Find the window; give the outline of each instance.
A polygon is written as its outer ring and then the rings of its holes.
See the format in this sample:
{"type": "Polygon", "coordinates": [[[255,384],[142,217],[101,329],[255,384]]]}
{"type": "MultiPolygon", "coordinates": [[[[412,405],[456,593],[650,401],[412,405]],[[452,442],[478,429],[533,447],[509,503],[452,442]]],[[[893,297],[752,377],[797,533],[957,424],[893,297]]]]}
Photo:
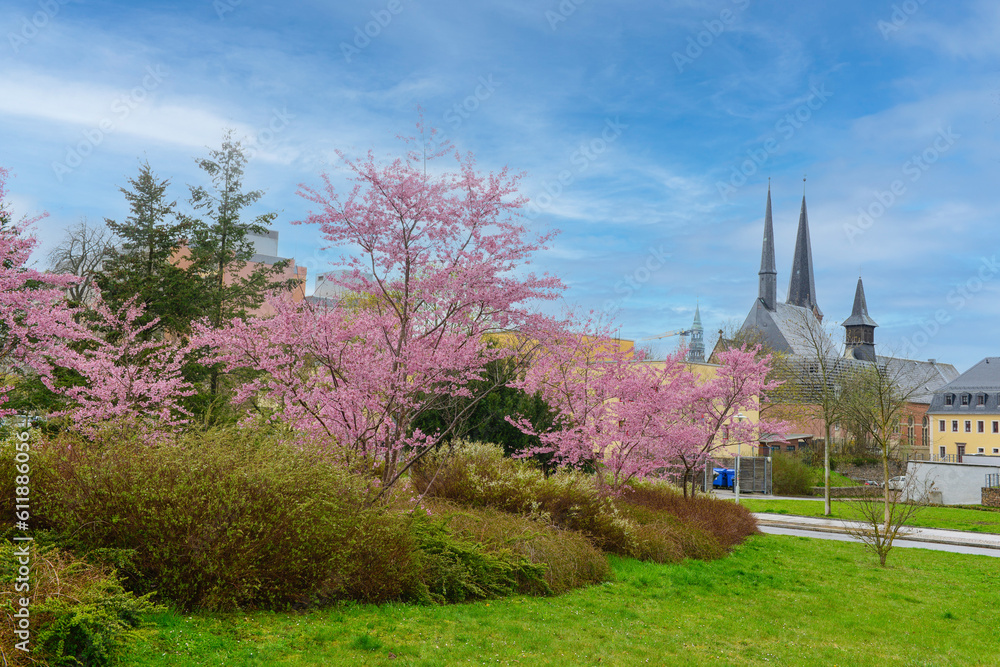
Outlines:
{"type": "Polygon", "coordinates": [[[977,394],[977,404],[976,402],[977,407],[981,407],[985,406],[986,399],[986,395],[984,394],[977,394]]]}
{"type": "Polygon", "coordinates": [[[929,421],[928,417],[924,416],[922,420],[922,446],[929,447],[930,443],[929,430],[929,421]]]}
{"type": "Polygon", "coordinates": [[[967,434],[971,432],[971,420],[965,420],[964,423],[964,430],[967,434]]]}
{"type": "MultiPolygon", "coordinates": [[[[913,416],[909,416],[907,424],[907,442],[911,449],[914,445],[914,420],[913,416]]],[[[979,423],[982,424],[982,422],[979,423]]]]}
{"type": "Polygon", "coordinates": [[[770,451],[772,454],[780,452],[780,446],[776,445],[772,445],[771,447],[770,445],[770,451]]]}
{"type": "Polygon", "coordinates": [[[980,447],[977,449],[977,453],[982,454],[984,453],[984,448],[980,447]]]}
{"type": "Polygon", "coordinates": [[[961,405],[964,406],[968,406],[970,403],[970,398],[971,398],[970,394],[962,394],[961,397],[961,405]]]}
{"type": "Polygon", "coordinates": [[[1000,453],[1000,449],[996,448],[993,448],[992,452],[993,454],[997,454],[1000,453]]]}
{"type": "Polygon", "coordinates": [[[958,420],[952,420],[952,432],[957,432],[959,431],[958,420]]]}
{"type": "Polygon", "coordinates": [[[992,424],[992,432],[996,434],[996,433],[1000,432],[1000,421],[993,421],[992,424]]]}
{"type": "Polygon", "coordinates": [[[984,433],[984,421],[980,420],[978,421],[977,422],[977,432],[980,433],[984,433]]]}
{"type": "Polygon", "coordinates": [[[786,451],[793,452],[795,451],[795,445],[793,444],[791,444],[786,446],[786,451]]]}
{"type": "Polygon", "coordinates": [[[954,405],[954,395],[952,394],[946,394],[945,397],[945,404],[946,406],[950,406],[954,405]]]}
{"type": "Polygon", "coordinates": [[[939,431],[943,433],[946,429],[945,424],[945,420],[939,420],[939,431]]]}
{"type": "Polygon", "coordinates": [[[941,459],[945,459],[946,457],[946,447],[944,446],[940,446],[939,449],[939,458],[941,459]]]}

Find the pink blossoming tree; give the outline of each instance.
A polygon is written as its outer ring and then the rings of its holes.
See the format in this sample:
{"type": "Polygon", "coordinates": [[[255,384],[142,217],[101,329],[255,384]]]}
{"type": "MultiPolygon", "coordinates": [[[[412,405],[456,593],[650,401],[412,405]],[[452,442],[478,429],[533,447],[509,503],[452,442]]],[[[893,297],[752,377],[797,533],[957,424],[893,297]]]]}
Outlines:
{"type": "MultiPolygon", "coordinates": [[[[28,266],[29,257],[37,242],[30,232],[32,225],[46,216],[41,215],[14,223],[8,206],[6,184],[10,172],[0,166],[0,381],[0,406],[2,406],[10,389],[7,379],[10,375],[25,368],[48,340],[72,320],[64,304],[62,288],[71,285],[75,280],[72,276],[41,273],[28,266]]],[[[12,412],[0,410],[0,416],[12,412]]]]}
{"type": "Polygon", "coordinates": [[[530,366],[516,386],[530,393],[538,392],[560,414],[551,428],[538,432],[525,420],[510,420],[526,433],[539,437],[542,445],[524,454],[549,453],[563,465],[594,464],[601,487],[608,493],[619,493],[632,478],[679,476],[687,492],[687,482],[694,482],[693,472],[723,446],[736,442],[755,443],[760,433],[779,432],[785,425],[740,420],[740,413],[756,410],[759,393],[773,387],[763,380],[767,370],[767,359],[754,360],[753,351],[732,350],[724,354],[715,376],[702,379],[684,361],[681,351],[660,362],[644,362],[630,350],[622,349],[606,328],[597,327],[589,321],[576,333],[554,332],[544,339],[530,366]]]}
{"type": "Polygon", "coordinates": [[[49,341],[44,354],[34,365],[46,387],[67,399],[71,407],[52,416],[68,416],[76,429],[90,435],[110,422],[123,429],[137,429],[149,435],[161,434],[186,422],[187,411],[180,404],[181,399],[195,392],[180,373],[188,348],[168,340],[148,340],[147,332],[159,324],[157,319],[140,324],[144,308],[132,299],[115,312],[104,303],[99,292],[91,310],[91,320],[64,330],[60,336],[49,341]],[[56,367],[75,372],[81,378],[79,383],[67,387],[56,381],[56,367]]]}
{"type": "MultiPolygon", "coordinates": [[[[304,222],[316,225],[328,243],[346,250],[337,265],[349,271],[334,280],[346,295],[338,301],[316,306],[273,300],[276,316],[232,323],[216,331],[202,326],[195,343],[215,349],[226,366],[258,369],[264,373],[241,389],[237,398],[259,396],[268,399],[274,418],[324,438],[341,452],[348,466],[378,470],[384,494],[427,450],[450,436],[461,415],[437,433],[424,433],[412,427],[416,418],[451,397],[468,397],[468,411],[489,387],[478,384],[478,396],[472,396],[472,381],[483,379],[486,365],[495,359],[518,359],[535,339],[530,332],[551,323],[530,310],[535,301],[554,299],[563,288],[557,279],[525,270],[532,254],[546,243],[550,235],[532,236],[518,220],[524,200],[515,193],[519,177],[506,171],[480,174],[472,157],[454,153],[454,171],[428,173],[425,155],[419,149],[383,165],[370,153],[362,160],[343,159],[354,185],[345,195],[326,176],[320,190],[302,186],[300,194],[319,208],[304,222]]],[[[428,157],[432,161],[445,155],[443,151],[428,157]]]]}

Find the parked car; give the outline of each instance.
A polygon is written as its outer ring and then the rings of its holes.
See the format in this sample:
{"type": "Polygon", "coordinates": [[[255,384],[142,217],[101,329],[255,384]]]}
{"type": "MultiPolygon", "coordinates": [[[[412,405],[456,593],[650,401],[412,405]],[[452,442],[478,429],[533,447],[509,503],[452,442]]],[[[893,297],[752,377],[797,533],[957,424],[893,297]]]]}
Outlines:
{"type": "Polygon", "coordinates": [[[880,487],[881,485],[882,484],[878,482],[873,480],[864,480],[863,484],[866,486],[873,486],[880,487]]]}
{"type": "Polygon", "coordinates": [[[905,476],[898,476],[890,479],[888,483],[888,489],[893,490],[901,491],[905,486],[906,479],[905,476]]]}

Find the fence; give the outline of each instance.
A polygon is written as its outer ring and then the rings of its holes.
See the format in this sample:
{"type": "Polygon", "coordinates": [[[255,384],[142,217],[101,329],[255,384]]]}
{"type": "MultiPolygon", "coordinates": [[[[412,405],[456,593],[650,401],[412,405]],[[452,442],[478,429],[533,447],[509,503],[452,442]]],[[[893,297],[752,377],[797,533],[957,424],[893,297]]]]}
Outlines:
{"type": "MultiPolygon", "coordinates": [[[[747,457],[740,457],[739,475],[740,493],[751,493],[772,494],[772,482],[771,461],[769,457],[747,457]]],[[[702,490],[711,490],[713,480],[712,467],[723,467],[735,469],[735,459],[729,459],[721,459],[714,465],[707,465],[703,472],[702,490]]],[[[725,488],[733,488],[731,485],[725,488]]]]}
{"type": "Polygon", "coordinates": [[[985,475],[985,482],[984,486],[987,488],[1000,488],[1000,473],[991,473],[985,475]]]}

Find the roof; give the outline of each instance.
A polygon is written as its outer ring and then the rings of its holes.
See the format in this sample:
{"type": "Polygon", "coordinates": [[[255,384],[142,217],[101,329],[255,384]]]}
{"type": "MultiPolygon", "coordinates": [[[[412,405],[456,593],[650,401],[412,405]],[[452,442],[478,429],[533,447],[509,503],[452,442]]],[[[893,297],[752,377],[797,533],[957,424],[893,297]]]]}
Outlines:
{"type": "Polygon", "coordinates": [[[941,388],[941,391],[948,391],[956,393],[960,391],[1000,391],[1000,357],[987,357],[963,373],[941,388]]]}
{"type": "Polygon", "coordinates": [[[862,325],[874,327],[878,326],[873,319],[869,316],[862,282],[861,278],[859,277],[851,316],[841,324],[845,327],[862,325]]]}
{"type": "Polygon", "coordinates": [[[935,393],[960,376],[957,370],[953,365],[936,362],[913,360],[890,357],[877,357],[879,363],[889,364],[892,372],[907,393],[911,393],[908,402],[931,404],[935,393]]]}
{"type": "Polygon", "coordinates": [[[782,303],[775,304],[775,310],[771,311],[767,310],[759,298],[740,329],[753,328],[760,332],[763,343],[775,352],[805,356],[816,356],[816,347],[820,347],[820,352],[834,354],[840,347],[830,339],[812,310],[803,307],[782,303]],[[817,346],[810,339],[809,331],[815,332],[822,337],[816,340],[817,346]]]}

